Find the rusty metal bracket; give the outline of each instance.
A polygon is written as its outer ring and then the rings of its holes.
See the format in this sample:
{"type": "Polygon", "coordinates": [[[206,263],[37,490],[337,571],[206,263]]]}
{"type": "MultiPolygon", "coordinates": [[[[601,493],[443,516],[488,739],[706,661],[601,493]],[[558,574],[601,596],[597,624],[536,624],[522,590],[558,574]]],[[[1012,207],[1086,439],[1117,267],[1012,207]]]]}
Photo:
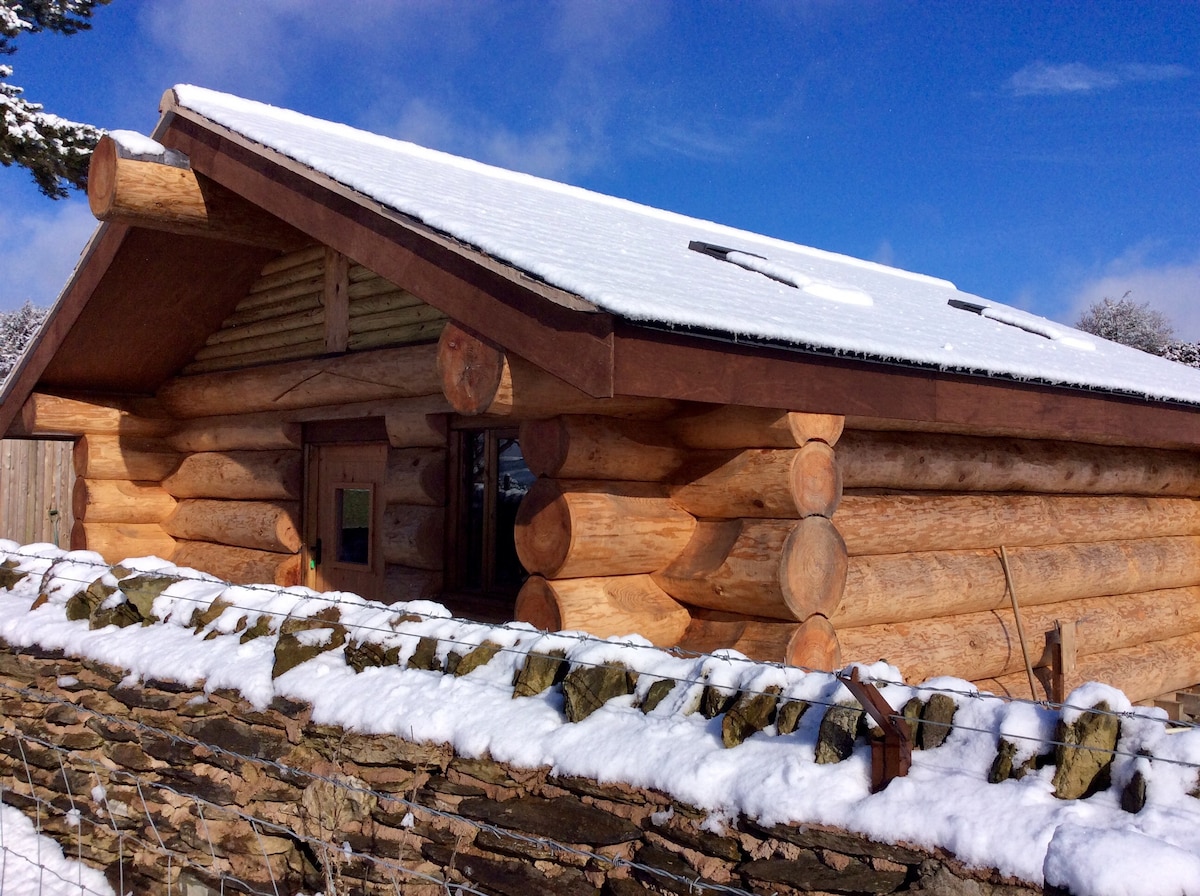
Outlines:
{"type": "Polygon", "coordinates": [[[907,720],[901,717],[887,702],[872,683],[861,680],[856,666],[848,675],[838,673],[838,678],[858,701],[883,732],[882,737],[871,738],[871,793],[881,792],[894,778],[906,776],[911,766],[913,733],[907,720]]]}

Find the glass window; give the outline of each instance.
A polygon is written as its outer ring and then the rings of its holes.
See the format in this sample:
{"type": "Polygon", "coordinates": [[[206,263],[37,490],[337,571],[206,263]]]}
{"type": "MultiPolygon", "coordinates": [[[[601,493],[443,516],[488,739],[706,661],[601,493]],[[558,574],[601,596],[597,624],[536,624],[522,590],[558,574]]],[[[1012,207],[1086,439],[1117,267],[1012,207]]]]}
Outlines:
{"type": "Polygon", "coordinates": [[[335,490],[335,502],[337,514],[337,560],[340,562],[366,566],[370,565],[370,550],[371,538],[370,528],[372,513],[372,494],[370,487],[340,487],[335,490]]]}
{"type": "Polygon", "coordinates": [[[459,526],[454,568],[448,570],[448,578],[454,586],[487,594],[514,594],[528,575],[519,563],[514,542],[515,517],[521,500],[535,478],[526,467],[514,431],[488,429],[460,432],[461,477],[460,482],[459,526]]]}

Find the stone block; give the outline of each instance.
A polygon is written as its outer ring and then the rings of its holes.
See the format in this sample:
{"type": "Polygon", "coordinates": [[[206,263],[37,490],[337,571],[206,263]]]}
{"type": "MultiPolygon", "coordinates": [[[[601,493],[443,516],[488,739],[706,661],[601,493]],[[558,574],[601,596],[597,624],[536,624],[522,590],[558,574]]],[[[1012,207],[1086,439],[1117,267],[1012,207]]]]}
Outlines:
{"type": "Polygon", "coordinates": [[[459,802],[458,811],[461,815],[507,829],[542,837],[565,839],[569,842],[594,846],[611,845],[635,840],[641,836],[641,829],[628,820],[586,804],[572,797],[545,799],[532,796],[499,802],[483,798],[468,798],[459,802]]]}

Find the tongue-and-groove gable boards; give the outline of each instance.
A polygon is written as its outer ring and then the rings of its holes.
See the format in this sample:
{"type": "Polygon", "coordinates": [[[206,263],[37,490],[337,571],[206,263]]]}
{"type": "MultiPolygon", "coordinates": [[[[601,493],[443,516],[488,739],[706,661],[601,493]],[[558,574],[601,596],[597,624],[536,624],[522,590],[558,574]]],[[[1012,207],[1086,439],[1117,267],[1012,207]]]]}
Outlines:
{"type": "Polygon", "coordinates": [[[247,366],[317,357],[328,353],[353,352],[436,340],[447,319],[443,313],[402,288],[327,247],[316,245],[283,254],[267,262],[237,305],[180,372],[185,375],[225,371],[247,366]]]}

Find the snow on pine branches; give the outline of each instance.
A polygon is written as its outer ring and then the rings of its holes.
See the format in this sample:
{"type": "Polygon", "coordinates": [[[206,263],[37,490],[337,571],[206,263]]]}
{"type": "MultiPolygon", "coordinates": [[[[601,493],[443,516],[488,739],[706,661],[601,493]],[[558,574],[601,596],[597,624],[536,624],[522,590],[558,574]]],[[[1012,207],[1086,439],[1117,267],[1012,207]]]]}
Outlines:
{"type": "MultiPolygon", "coordinates": [[[[87,168],[91,152],[103,131],[90,125],[71,121],[44,111],[43,105],[24,99],[23,89],[9,82],[14,70],[11,65],[0,65],[0,164],[6,167],[16,164],[29,170],[42,193],[52,198],[64,198],[71,186],[82,188],[86,185],[87,168]]],[[[67,35],[90,28],[89,19],[97,5],[107,4],[108,0],[0,0],[0,56],[14,54],[13,41],[20,36],[46,31],[67,35]]]]}

